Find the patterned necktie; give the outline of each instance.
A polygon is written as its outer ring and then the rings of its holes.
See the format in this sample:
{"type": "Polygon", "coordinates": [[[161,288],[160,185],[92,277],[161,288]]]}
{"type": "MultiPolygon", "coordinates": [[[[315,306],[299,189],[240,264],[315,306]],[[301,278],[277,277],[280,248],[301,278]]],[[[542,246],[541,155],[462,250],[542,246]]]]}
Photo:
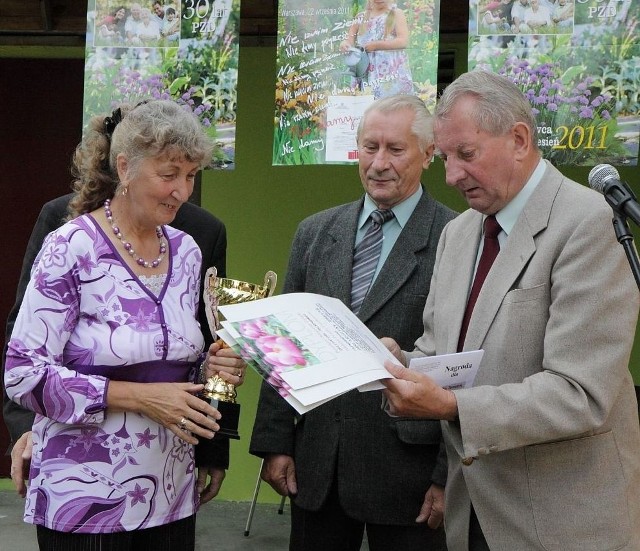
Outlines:
{"type": "Polygon", "coordinates": [[[351,305],[352,311],[357,314],[367,293],[377,266],[381,251],[383,238],[382,225],[393,218],[394,214],[392,210],[375,210],[370,215],[371,223],[363,239],[354,249],[352,276],[351,305]]]}
{"type": "Polygon", "coordinates": [[[469,297],[463,320],[458,343],[458,352],[462,351],[470,319],[481,288],[488,273],[500,249],[498,238],[501,228],[495,217],[492,215],[486,218],[484,224],[484,242],[482,251],[469,297]]]}

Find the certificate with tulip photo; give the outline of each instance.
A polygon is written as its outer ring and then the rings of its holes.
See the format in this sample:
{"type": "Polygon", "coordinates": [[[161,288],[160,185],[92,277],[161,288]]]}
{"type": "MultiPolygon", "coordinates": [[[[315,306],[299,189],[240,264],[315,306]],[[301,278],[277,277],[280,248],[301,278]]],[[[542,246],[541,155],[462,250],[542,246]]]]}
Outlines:
{"type": "MultiPolygon", "coordinates": [[[[297,411],[302,414],[344,393],[357,388],[363,392],[383,388],[379,380],[392,377],[384,366],[385,359],[397,364],[395,359],[374,334],[338,299],[310,293],[291,293],[243,303],[218,307],[224,319],[217,335],[235,349],[260,376],[276,390],[297,411]]],[[[452,355],[452,361],[439,361],[443,356],[428,359],[435,368],[429,375],[436,377],[443,371],[445,380],[452,365],[465,367],[456,370],[452,384],[459,385],[465,376],[473,378],[479,362],[477,357],[467,358],[468,353],[452,355]],[[474,369],[466,368],[471,363],[474,369]]]]}

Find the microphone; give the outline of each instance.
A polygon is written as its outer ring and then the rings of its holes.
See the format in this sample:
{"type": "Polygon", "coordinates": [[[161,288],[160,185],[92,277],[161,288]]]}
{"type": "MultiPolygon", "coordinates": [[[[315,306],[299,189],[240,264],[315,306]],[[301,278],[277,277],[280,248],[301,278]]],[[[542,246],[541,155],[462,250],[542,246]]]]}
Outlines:
{"type": "Polygon", "coordinates": [[[612,166],[607,164],[599,164],[590,171],[588,178],[589,186],[593,189],[603,194],[606,200],[617,214],[630,218],[638,225],[640,225],[640,205],[633,191],[626,183],[621,181],[618,171],[612,166]]]}

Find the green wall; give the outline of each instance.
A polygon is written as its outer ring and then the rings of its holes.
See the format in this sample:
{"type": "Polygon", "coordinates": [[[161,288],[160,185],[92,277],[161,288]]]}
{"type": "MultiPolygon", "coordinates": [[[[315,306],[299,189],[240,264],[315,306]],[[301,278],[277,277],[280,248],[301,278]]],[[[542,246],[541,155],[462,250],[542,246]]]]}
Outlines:
{"type": "MultiPolygon", "coordinates": [[[[240,55],[236,157],[236,169],[232,171],[205,172],[202,185],[202,205],[225,221],[228,233],[228,277],[262,283],[264,273],[270,269],[279,274],[278,292],[284,280],[290,243],[297,225],[303,218],[315,212],[359,197],[362,190],[355,166],[271,167],[275,62],[275,49],[266,47],[242,47],[240,55]]],[[[260,461],[247,453],[260,383],[259,377],[251,371],[244,385],[238,389],[238,400],[242,407],[240,430],[241,440],[231,442],[232,464],[218,499],[246,502],[251,499],[256,482],[260,461]]],[[[457,210],[463,210],[466,204],[457,193],[445,185],[443,164],[437,159],[425,174],[423,182],[434,197],[457,210]]],[[[42,48],[0,47],[0,57],[83,57],[84,51],[77,48],[42,48]]],[[[636,188],[640,188],[640,177],[636,167],[619,168],[622,178],[636,188]]],[[[560,168],[564,173],[579,182],[586,183],[590,167],[560,168]]],[[[446,45],[457,52],[456,71],[465,70],[465,43],[446,45]]],[[[640,386],[640,347],[636,343],[631,367],[636,383],[640,386]]],[[[279,502],[279,497],[264,483],[260,491],[260,502],[279,502]]],[[[601,231],[614,231],[610,226],[601,231]]]]}

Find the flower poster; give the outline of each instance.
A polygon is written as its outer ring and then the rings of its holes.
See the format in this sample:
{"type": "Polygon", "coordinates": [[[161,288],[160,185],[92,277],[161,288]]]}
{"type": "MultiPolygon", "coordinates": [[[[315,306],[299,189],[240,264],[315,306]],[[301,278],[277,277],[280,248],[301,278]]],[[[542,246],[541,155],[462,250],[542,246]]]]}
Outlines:
{"type": "Polygon", "coordinates": [[[273,158],[273,165],[331,164],[347,164],[357,162],[356,130],[364,108],[376,99],[395,94],[415,94],[422,98],[431,111],[435,105],[437,83],[439,0],[279,0],[278,19],[273,158]]]}
{"type": "Polygon", "coordinates": [[[558,166],[567,165],[593,166],[602,163],[620,166],[636,166],[638,162],[638,147],[640,131],[640,46],[638,40],[638,20],[640,16],[640,2],[636,0],[470,0],[469,43],[469,70],[481,68],[505,75],[516,83],[529,99],[537,120],[538,144],[546,158],[558,166]]]}
{"type": "Polygon", "coordinates": [[[115,3],[111,0],[88,0],[85,65],[83,127],[94,115],[111,112],[120,103],[134,103],[147,99],[174,99],[196,114],[218,146],[211,168],[232,169],[235,165],[235,141],[239,36],[240,0],[170,0],[163,2],[136,2],[129,0],[115,3]]]}

